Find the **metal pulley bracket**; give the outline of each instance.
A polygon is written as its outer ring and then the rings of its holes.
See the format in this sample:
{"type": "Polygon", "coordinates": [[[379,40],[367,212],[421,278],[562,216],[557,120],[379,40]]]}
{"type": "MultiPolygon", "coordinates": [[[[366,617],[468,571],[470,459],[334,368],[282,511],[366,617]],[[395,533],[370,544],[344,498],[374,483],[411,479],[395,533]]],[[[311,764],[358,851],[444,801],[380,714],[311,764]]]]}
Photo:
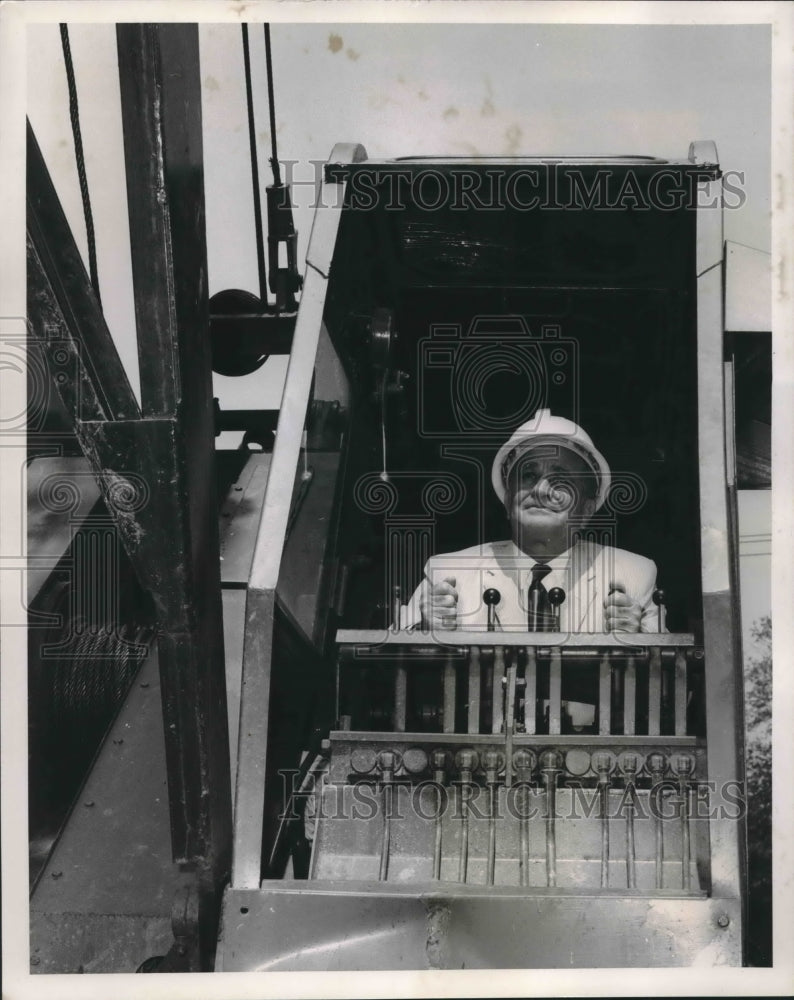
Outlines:
{"type": "Polygon", "coordinates": [[[270,290],[276,295],[276,311],[294,311],[297,307],[295,294],[302,286],[303,280],[297,266],[297,232],[294,226],[289,186],[283,184],[274,184],[266,188],[268,231],[268,282],[270,290]],[[282,242],[285,246],[287,258],[286,267],[279,267],[279,249],[282,242]]]}

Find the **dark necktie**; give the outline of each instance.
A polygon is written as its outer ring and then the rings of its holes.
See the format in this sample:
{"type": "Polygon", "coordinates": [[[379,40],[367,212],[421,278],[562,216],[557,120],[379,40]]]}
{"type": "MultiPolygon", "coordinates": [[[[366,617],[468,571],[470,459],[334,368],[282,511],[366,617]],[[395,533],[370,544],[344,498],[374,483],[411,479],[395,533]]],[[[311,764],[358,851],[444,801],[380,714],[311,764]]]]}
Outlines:
{"type": "Polygon", "coordinates": [[[547,591],[542,581],[552,570],[547,564],[537,563],[532,569],[532,578],[528,593],[528,632],[554,631],[556,626],[553,610],[547,591]]]}

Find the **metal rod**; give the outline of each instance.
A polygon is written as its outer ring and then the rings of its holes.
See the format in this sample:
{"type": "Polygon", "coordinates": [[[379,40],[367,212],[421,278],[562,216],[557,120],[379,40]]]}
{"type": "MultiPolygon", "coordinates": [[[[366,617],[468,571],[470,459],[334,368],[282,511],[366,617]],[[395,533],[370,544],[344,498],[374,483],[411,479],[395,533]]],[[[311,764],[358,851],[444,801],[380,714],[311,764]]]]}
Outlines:
{"type": "Polygon", "coordinates": [[[681,824],[681,830],[682,850],[681,854],[682,876],[682,887],[683,891],[689,891],[691,886],[690,864],[691,856],[691,851],[689,821],[689,797],[690,791],[688,779],[695,771],[695,759],[693,755],[685,753],[676,753],[671,757],[670,766],[678,781],[681,824]]]}
{"type": "Polygon", "coordinates": [[[407,670],[404,664],[399,663],[396,668],[395,672],[394,689],[394,731],[403,733],[406,729],[407,699],[407,670]]]}
{"type": "Polygon", "coordinates": [[[392,589],[392,631],[399,633],[400,627],[402,606],[401,595],[401,589],[399,585],[395,585],[392,589]]]}
{"type": "Polygon", "coordinates": [[[661,704],[661,652],[659,647],[652,647],[650,652],[649,675],[649,704],[648,708],[649,714],[648,735],[655,736],[660,735],[661,704]]]}
{"type": "Polygon", "coordinates": [[[686,891],[690,891],[691,885],[690,860],[690,852],[689,805],[689,788],[686,781],[681,781],[681,823],[682,845],[682,888],[686,891]]]}
{"type": "Polygon", "coordinates": [[[547,886],[552,887],[556,886],[557,881],[556,860],[556,831],[555,827],[556,805],[556,787],[557,775],[560,770],[561,757],[558,751],[548,751],[541,756],[541,770],[546,788],[546,825],[545,834],[547,886]]]}
{"type": "Polygon", "coordinates": [[[552,779],[547,786],[546,846],[547,885],[551,887],[556,886],[556,843],[555,820],[556,796],[556,785],[552,779]]]}
{"type": "Polygon", "coordinates": [[[470,787],[468,784],[461,784],[459,787],[461,798],[461,803],[462,823],[459,862],[459,870],[458,881],[465,883],[467,880],[468,856],[469,820],[468,811],[468,802],[467,797],[470,787]]]}
{"type": "Polygon", "coordinates": [[[661,822],[661,817],[655,817],[655,884],[657,889],[663,889],[663,884],[664,853],[663,834],[661,822]]]}
{"type": "Polygon", "coordinates": [[[561,734],[561,654],[559,649],[552,649],[550,657],[549,702],[549,735],[557,735],[561,734]]]}
{"type": "Polygon", "coordinates": [[[624,718],[624,735],[634,735],[636,726],[636,669],[634,657],[629,657],[626,663],[624,682],[624,702],[623,706],[624,718]]]}
{"type": "MultiPolygon", "coordinates": [[[[336,643],[349,650],[349,655],[359,655],[361,647],[384,648],[390,646],[420,646],[428,650],[427,655],[444,656],[449,648],[462,657],[469,645],[479,645],[487,649],[491,644],[490,636],[484,640],[485,633],[460,629],[452,632],[434,634],[434,644],[428,641],[427,633],[420,630],[384,633],[382,629],[337,629],[336,643]]],[[[615,648],[614,635],[587,633],[539,633],[499,632],[499,644],[504,647],[529,645],[538,649],[540,655],[547,655],[550,648],[559,648],[565,657],[584,658],[590,656],[601,657],[603,648],[615,648]]],[[[664,635],[637,633],[627,637],[624,653],[642,657],[651,648],[659,648],[664,656],[674,657],[677,647],[685,648],[694,656],[694,635],[685,633],[669,633],[664,635]]]]}
{"type": "Polygon", "coordinates": [[[495,874],[496,842],[496,800],[498,789],[497,784],[489,784],[489,831],[488,854],[487,885],[491,886],[494,884],[495,874]]]}
{"type": "Polygon", "coordinates": [[[445,773],[448,758],[446,752],[442,750],[436,750],[431,755],[431,761],[433,770],[432,774],[436,789],[437,801],[437,807],[434,819],[434,845],[433,868],[433,878],[439,880],[441,876],[442,848],[442,815],[444,803],[444,791],[445,773]]]}
{"type": "Polygon", "coordinates": [[[266,60],[266,69],[268,89],[269,114],[271,138],[271,157],[270,161],[274,179],[274,184],[278,187],[281,183],[280,170],[277,149],[275,110],[275,101],[273,80],[270,29],[269,23],[264,23],[264,29],[266,60]]]}
{"type": "Polygon", "coordinates": [[[536,651],[534,647],[527,647],[527,655],[525,673],[524,700],[524,727],[527,734],[534,735],[536,731],[536,709],[537,687],[537,662],[536,651]]]}
{"type": "Polygon", "coordinates": [[[528,886],[529,838],[527,808],[528,789],[528,785],[521,785],[521,804],[519,820],[520,845],[519,864],[519,877],[520,885],[523,887],[528,886]]]}
{"type": "Polygon", "coordinates": [[[611,676],[611,719],[614,720],[614,727],[620,732],[620,714],[622,710],[624,694],[624,670],[621,663],[612,663],[611,676]]]}
{"type": "Polygon", "coordinates": [[[529,791],[529,784],[535,764],[535,753],[524,749],[518,749],[511,759],[506,759],[505,768],[514,768],[518,786],[517,804],[519,811],[519,882],[522,887],[528,885],[529,877],[529,841],[528,814],[527,810],[529,791]]]}
{"type": "Polygon", "coordinates": [[[456,674],[456,667],[453,657],[448,657],[444,664],[443,683],[443,730],[446,734],[455,732],[456,674]]]}
{"type": "Polygon", "coordinates": [[[79,184],[81,192],[87,240],[90,280],[98,302],[101,307],[101,300],[98,277],[95,232],[85,165],[80,123],[78,99],[67,23],[60,23],[60,30],[69,97],[70,114],[79,184]]]}
{"type": "Polygon", "coordinates": [[[599,702],[598,706],[599,730],[599,735],[609,735],[611,731],[611,665],[609,652],[605,651],[601,659],[599,669],[599,702]]]}
{"type": "Polygon", "coordinates": [[[633,751],[627,751],[619,757],[619,765],[623,775],[626,794],[626,869],[627,887],[631,889],[636,888],[636,858],[634,821],[636,810],[637,795],[636,786],[636,776],[642,765],[642,758],[633,751]]]}
{"type": "Polygon", "coordinates": [[[494,650],[494,657],[492,687],[492,733],[501,733],[504,719],[503,712],[503,681],[505,674],[505,666],[504,647],[496,646],[494,650]]]}
{"type": "Polygon", "coordinates": [[[465,883],[467,879],[469,843],[469,817],[468,798],[472,791],[473,774],[478,762],[478,756],[472,749],[459,750],[456,758],[459,774],[459,782],[458,786],[460,791],[462,824],[460,845],[459,868],[459,881],[465,883]]]}
{"type": "Polygon", "coordinates": [[[675,708],[675,735],[686,735],[687,683],[687,671],[686,660],[682,650],[678,650],[675,659],[675,678],[674,682],[675,692],[674,700],[675,708]]]}
{"type": "Polygon", "coordinates": [[[386,881],[388,877],[388,872],[390,849],[392,802],[393,785],[387,781],[382,787],[382,794],[384,817],[384,821],[380,856],[379,881],[386,881]]]}
{"type": "MultiPolygon", "coordinates": [[[[489,750],[483,756],[483,766],[485,770],[485,779],[488,792],[488,851],[486,881],[488,885],[493,885],[495,876],[496,842],[496,823],[498,800],[498,777],[501,764],[501,756],[497,751],[489,750]]],[[[512,766],[512,757],[505,760],[505,771],[510,770],[512,766]]]]}
{"type": "Polygon", "coordinates": [[[481,682],[480,647],[475,645],[470,647],[469,652],[468,703],[468,733],[480,733],[480,704],[481,682]]]}
{"type": "Polygon", "coordinates": [[[592,756],[592,766],[598,776],[599,806],[601,833],[601,868],[600,879],[602,888],[608,888],[609,882],[609,777],[612,764],[609,754],[600,750],[592,756]]]}
{"type": "Polygon", "coordinates": [[[433,878],[440,881],[441,873],[442,847],[442,823],[441,816],[443,808],[443,789],[441,784],[437,785],[437,808],[434,820],[434,847],[433,878]]]}
{"type": "Polygon", "coordinates": [[[505,699],[506,703],[505,716],[505,787],[510,788],[512,784],[512,768],[511,764],[513,753],[513,746],[515,703],[516,673],[515,655],[513,656],[507,671],[505,699]]]}
{"type": "Polygon", "coordinates": [[[600,791],[601,835],[601,884],[602,888],[608,887],[609,846],[608,793],[608,785],[606,782],[601,785],[600,791]]]}
{"type": "Polygon", "coordinates": [[[634,802],[636,793],[634,782],[628,783],[629,796],[627,804],[626,821],[626,846],[627,884],[628,888],[636,888],[636,862],[635,839],[634,820],[635,806],[634,802]]]}
{"type": "Polygon", "coordinates": [[[251,166],[257,263],[259,282],[259,296],[263,306],[267,309],[267,278],[265,260],[257,152],[249,47],[248,26],[244,22],[241,27],[242,31],[249,142],[249,153],[251,166]]]}
{"type": "MultiPolygon", "coordinates": [[[[660,814],[660,803],[657,799],[655,804],[656,808],[651,809],[654,826],[655,854],[655,889],[663,889],[663,881],[664,849],[662,822],[660,814]]],[[[652,778],[650,794],[651,800],[655,796],[657,787],[663,780],[666,763],[664,756],[658,753],[649,755],[647,766],[652,778]]]]}

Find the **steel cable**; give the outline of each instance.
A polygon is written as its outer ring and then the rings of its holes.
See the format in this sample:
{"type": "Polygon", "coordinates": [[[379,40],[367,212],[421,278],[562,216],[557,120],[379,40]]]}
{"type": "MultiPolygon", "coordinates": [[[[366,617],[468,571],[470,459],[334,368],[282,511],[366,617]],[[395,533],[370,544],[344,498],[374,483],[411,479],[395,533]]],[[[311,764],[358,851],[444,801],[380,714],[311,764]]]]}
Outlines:
{"type": "Polygon", "coordinates": [[[90,280],[98,302],[101,306],[96,254],[96,245],[93,218],[87,180],[80,124],[78,102],[74,71],[67,24],[61,23],[60,30],[69,96],[69,106],[77,169],[83,207],[87,239],[90,280]]]}
{"type": "Polygon", "coordinates": [[[244,63],[249,141],[251,162],[257,259],[260,291],[260,300],[265,308],[267,305],[267,281],[264,248],[264,242],[259,184],[258,161],[257,153],[250,59],[248,31],[248,26],[244,23],[242,29],[244,63]]]}

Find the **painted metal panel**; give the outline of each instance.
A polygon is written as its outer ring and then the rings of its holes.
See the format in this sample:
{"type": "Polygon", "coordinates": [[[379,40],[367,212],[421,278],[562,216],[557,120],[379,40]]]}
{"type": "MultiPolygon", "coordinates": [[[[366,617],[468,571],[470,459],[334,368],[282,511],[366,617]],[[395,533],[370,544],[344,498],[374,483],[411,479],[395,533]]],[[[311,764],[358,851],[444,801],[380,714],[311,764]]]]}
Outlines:
{"type": "Polygon", "coordinates": [[[326,882],[307,890],[305,882],[264,883],[260,891],[228,891],[224,899],[221,936],[216,961],[216,971],[333,971],[401,969],[649,967],[736,964],[740,953],[738,900],[689,898],[674,893],[649,895],[621,890],[567,893],[556,890],[533,890],[468,887],[464,894],[435,889],[417,895],[398,886],[376,889],[364,881],[344,892],[339,883],[326,882]],[[301,927],[300,940],[296,940],[295,928],[301,927]]]}
{"type": "Polygon", "coordinates": [[[711,803],[718,813],[710,822],[711,886],[715,895],[741,896],[744,879],[743,848],[743,818],[738,814],[735,799],[743,778],[741,759],[743,741],[740,684],[740,651],[737,646],[738,596],[731,587],[731,553],[725,423],[726,414],[724,365],[722,181],[718,178],[700,183],[697,222],[698,410],[698,444],[700,479],[701,553],[704,630],[703,640],[706,651],[706,713],[709,779],[716,784],[711,803]]]}
{"type": "MultiPolygon", "coordinates": [[[[243,659],[232,863],[232,885],[245,888],[258,886],[260,878],[269,718],[273,628],[276,588],[289,517],[295,473],[298,466],[309,397],[322,324],[329,274],[344,198],[344,184],[324,184],[319,197],[307,254],[307,267],[283,395],[273,455],[248,585],[243,659]]],[[[331,157],[343,162],[367,156],[361,146],[335,146],[331,157]]]]}

